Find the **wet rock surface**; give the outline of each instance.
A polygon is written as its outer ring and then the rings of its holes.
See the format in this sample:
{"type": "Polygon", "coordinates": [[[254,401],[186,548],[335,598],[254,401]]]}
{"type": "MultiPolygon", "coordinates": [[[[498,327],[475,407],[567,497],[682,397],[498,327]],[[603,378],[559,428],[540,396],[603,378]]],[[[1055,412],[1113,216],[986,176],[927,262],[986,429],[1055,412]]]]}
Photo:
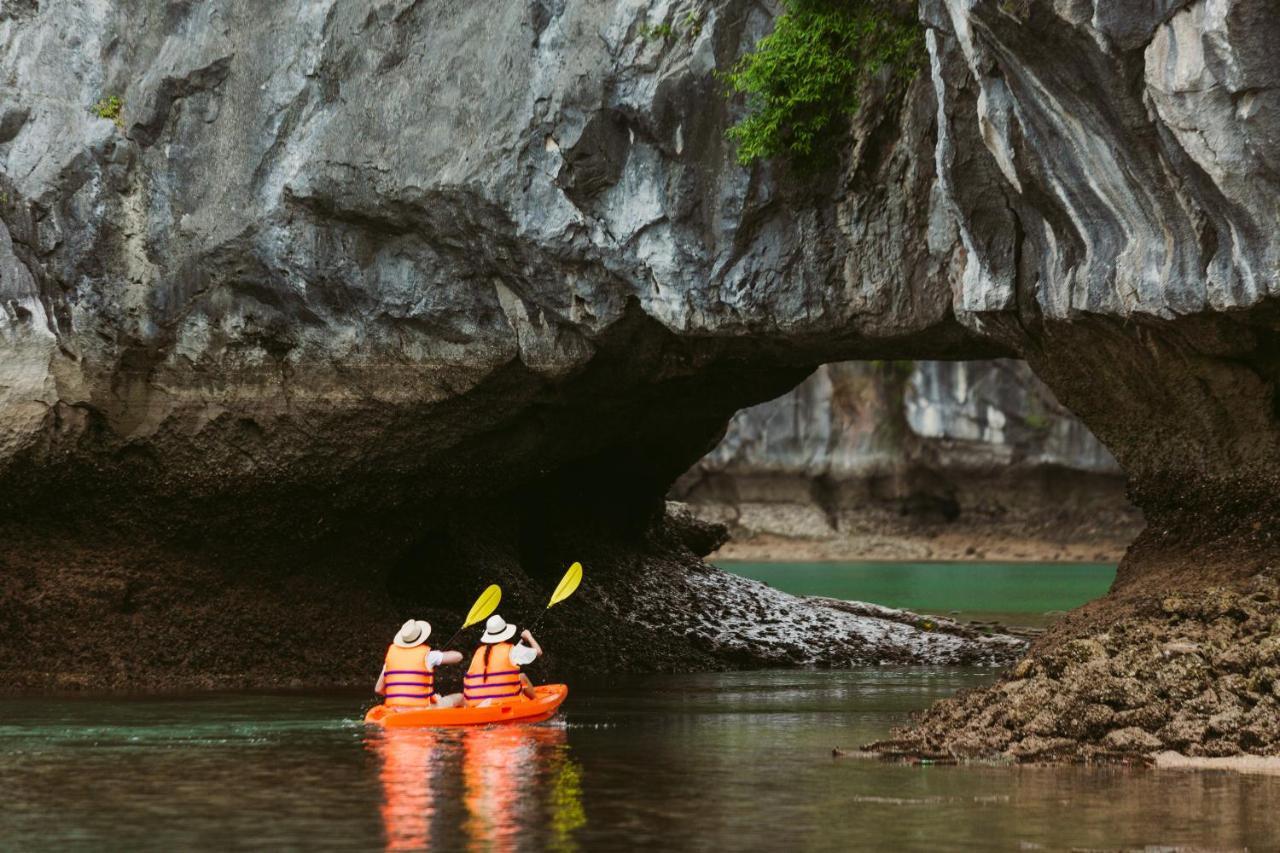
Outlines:
{"type": "Polygon", "coordinates": [[[1171,594],[1134,603],[1124,616],[1109,623],[1105,631],[1083,638],[1052,631],[994,687],[957,696],[931,707],[910,727],[866,748],[894,758],[975,759],[1009,756],[1019,761],[1116,761],[1149,763],[1157,752],[1174,751],[1191,757],[1218,757],[1241,754],[1280,756],[1280,570],[1267,570],[1239,588],[1213,587],[1188,595],[1171,594]]]}

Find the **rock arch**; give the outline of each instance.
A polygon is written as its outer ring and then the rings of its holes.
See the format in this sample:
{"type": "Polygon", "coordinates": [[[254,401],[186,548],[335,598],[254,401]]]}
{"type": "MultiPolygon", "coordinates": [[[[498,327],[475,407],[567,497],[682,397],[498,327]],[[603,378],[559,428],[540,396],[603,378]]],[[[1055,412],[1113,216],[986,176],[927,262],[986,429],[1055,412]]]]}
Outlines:
{"type": "MultiPolygon", "coordinates": [[[[1,22],[3,66],[17,101],[3,108],[0,180],[0,506],[4,513],[4,648],[9,673],[59,672],[87,683],[113,683],[143,658],[191,683],[257,678],[310,627],[327,645],[271,676],[301,679],[379,645],[366,632],[396,607],[379,590],[433,537],[470,568],[431,575],[430,594],[457,608],[467,578],[497,569],[518,597],[534,597],[538,572],[517,555],[585,548],[618,565],[662,565],[687,602],[699,599],[695,550],[707,533],[659,518],[665,487],[712,442],[734,410],[786,390],[820,363],[841,359],[1023,357],[1120,459],[1151,525],[1126,560],[1113,604],[1124,609],[1129,591],[1241,582],[1274,564],[1277,466],[1275,164],[1270,21],[1261,2],[1179,3],[1124,13],[990,2],[924,2],[931,67],[896,100],[871,92],[840,174],[813,182],[778,167],[738,168],[723,136],[731,115],[713,75],[770,26],[764,11],[738,1],[713,4],[698,31],[652,39],[641,18],[674,17],[683,6],[582,3],[522,4],[203,4],[150,15],[121,2],[81,8],[53,0],[1,22]],[[56,629],[78,616],[108,640],[88,659],[56,629]],[[119,126],[88,109],[107,93],[123,99],[119,126]]],[[[657,576],[637,571],[596,607],[603,621],[637,607],[657,576]]],[[[656,645],[655,663],[680,661],[682,645],[639,620],[626,643],[656,645]]],[[[1097,630],[1087,616],[1063,631],[1097,630]]]]}

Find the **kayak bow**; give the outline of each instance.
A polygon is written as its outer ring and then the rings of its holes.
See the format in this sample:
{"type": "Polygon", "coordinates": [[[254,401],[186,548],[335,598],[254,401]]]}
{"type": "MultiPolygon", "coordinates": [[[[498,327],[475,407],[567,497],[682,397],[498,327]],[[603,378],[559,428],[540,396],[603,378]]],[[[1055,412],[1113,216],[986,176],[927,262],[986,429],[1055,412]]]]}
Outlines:
{"type": "Polygon", "coordinates": [[[481,706],[446,708],[377,705],[370,709],[365,718],[364,722],[390,728],[407,727],[444,727],[475,726],[512,723],[533,723],[549,719],[568,695],[568,686],[563,684],[536,686],[536,698],[515,697],[481,706]]]}

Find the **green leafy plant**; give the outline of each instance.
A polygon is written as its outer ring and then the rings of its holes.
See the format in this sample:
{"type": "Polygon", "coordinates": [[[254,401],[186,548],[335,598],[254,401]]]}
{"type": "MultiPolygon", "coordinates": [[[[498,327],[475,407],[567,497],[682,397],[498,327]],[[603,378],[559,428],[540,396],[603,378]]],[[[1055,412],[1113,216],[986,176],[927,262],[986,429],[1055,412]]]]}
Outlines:
{"type": "Polygon", "coordinates": [[[1001,0],[999,7],[1002,12],[1021,20],[1027,20],[1030,14],[1030,0],[1001,0]]]}
{"type": "Polygon", "coordinates": [[[694,11],[690,11],[686,16],[683,22],[684,28],[690,40],[695,40],[701,34],[702,26],[702,15],[698,12],[694,11]]]}
{"type": "Polygon", "coordinates": [[[670,23],[665,22],[657,25],[642,25],[639,31],[641,37],[647,40],[652,39],[667,39],[673,35],[674,29],[670,23]]]}
{"type": "Polygon", "coordinates": [[[923,62],[923,31],[914,14],[914,5],[891,0],[783,0],[784,12],[776,21],[774,30],[724,75],[732,93],[746,94],[749,115],[729,130],[729,137],[738,144],[738,161],[744,165],[781,154],[803,169],[815,169],[834,162],[837,141],[860,106],[859,90],[869,78],[888,66],[896,83],[903,84],[912,78],[923,62]]]}
{"type": "Polygon", "coordinates": [[[116,95],[111,95],[103,98],[93,105],[92,109],[96,117],[111,120],[118,128],[123,128],[122,110],[124,105],[120,97],[116,95]]]}

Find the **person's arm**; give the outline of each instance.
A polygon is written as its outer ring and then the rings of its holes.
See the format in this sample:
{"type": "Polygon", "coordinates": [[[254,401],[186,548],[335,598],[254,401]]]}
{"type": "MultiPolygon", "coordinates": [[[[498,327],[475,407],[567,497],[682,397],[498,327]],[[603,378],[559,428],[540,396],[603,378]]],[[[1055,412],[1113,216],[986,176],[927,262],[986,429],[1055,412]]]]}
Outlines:
{"type": "Polygon", "coordinates": [[[375,684],[374,692],[380,695],[385,695],[385,663],[375,684]]]}
{"type": "Polygon", "coordinates": [[[454,651],[445,651],[433,650],[427,653],[426,662],[427,671],[432,671],[437,667],[441,665],[453,665],[461,662],[462,658],[461,653],[454,651]]]}
{"type": "Polygon", "coordinates": [[[521,634],[522,640],[528,643],[529,647],[535,652],[535,658],[542,655],[543,651],[541,647],[534,638],[529,630],[525,629],[521,634]]]}

